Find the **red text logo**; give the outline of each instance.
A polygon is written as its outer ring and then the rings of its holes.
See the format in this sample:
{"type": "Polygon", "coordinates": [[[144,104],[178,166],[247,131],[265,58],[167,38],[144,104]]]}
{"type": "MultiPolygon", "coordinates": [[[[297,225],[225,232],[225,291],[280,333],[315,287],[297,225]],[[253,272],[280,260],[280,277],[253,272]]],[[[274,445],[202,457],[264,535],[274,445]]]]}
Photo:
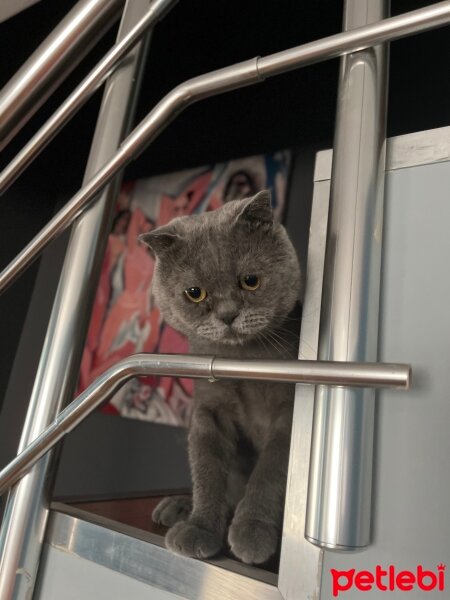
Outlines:
{"type": "Polygon", "coordinates": [[[384,592],[397,590],[406,591],[411,591],[417,589],[428,592],[433,590],[444,591],[445,587],[445,564],[439,564],[436,571],[429,570],[425,570],[422,565],[418,565],[415,571],[403,570],[397,571],[394,565],[390,565],[384,570],[381,565],[377,565],[374,572],[366,570],[358,571],[351,569],[346,571],[331,569],[332,585],[333,597],[338,597],[340,593],[345,592],[354,587],[361,591],[370,591],[374,588],[384,592]]]}

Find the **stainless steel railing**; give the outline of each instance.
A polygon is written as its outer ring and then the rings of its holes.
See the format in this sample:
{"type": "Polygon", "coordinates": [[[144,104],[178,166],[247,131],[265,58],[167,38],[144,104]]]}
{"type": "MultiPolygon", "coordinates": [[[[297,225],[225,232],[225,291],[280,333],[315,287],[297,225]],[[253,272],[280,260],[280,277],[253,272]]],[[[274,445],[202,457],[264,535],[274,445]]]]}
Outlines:
{"type": "Polygon", "coordinates": [[[113,46],[96,66],[84,79],[38,131],[0,174],[0,195],[2,195],[44,149],[59,132],[88,100],[108,77],[121,59],[130,51],[150,28],[158,21],[162,19],[178,0],[154,0],[149,6],[148,11],[128,33],[113,46]]]}
{"type": "MultiPolygon", "coordinates": [[[[378,323],[380,291],[388,79],[388,46],[384,44],[346,56],[342,59],[338,87],[329,218],[320,325],[319,360],[376,361],[378,348],[378,323]]],[[[305,536],[313,543],[328,549],[351,550],[369,545],[371,538],[372,475],[374,438],[375,389],[338,389],[321,386],[316,389],[314,412],[305,536]]],[[[344,0],[344,28],[349,30],[368,21],[378,21],[389,14],[389,0],[344,0]]]]}
{"type": "Polygon", "coordinates": [[[164,97],[123,142],[115,154],[17,256],[0,274],[0,293],[14,281],[35,260],[42,250],[78,216],[81,211],[110,180],[146,148],[179,113],[196,101],[259,82],[266,78],[305,66],[354,52],[384,42],[445,25],[450,22],[450,1],[446,0],[437,4],[332,36],[267,56],[246,61],[193,78],[181,84],[164,97]]]}
{"type": "Polygon", "coordinates": [[[28,445],[0,473],[0,496],[4,493],[24,475],[45,454],[50,450],[67,434],[83,421],[93,410],[115,393],[120,386],[133,377],[153,375],[207,379],[212,382],[224,379],[236,379],[259,380],[329,386],[364,387],[408,389],[410,385],[411,369],[410,365],[392,364],[313,361],[240,360],[216,358],[211,356],[177,355],[155,355],[137,354],[119,362],[100,376],[57,416],[53,423],[49,426],[28,445]]]}
{"type": "Polygon", "coordinates": [[[0,152],[45,101],[56,88],[75,67],[104,33],[120,16],[125,0],[80,0],[51,34],[42,43],[0,92],[0,152]]]}
{"type": "MultiPolygon", "coordinates": [[[[28,402],[27,415],[19,446],[19,452],[24,448],[51,423],[64,406],[72,400],[90,315],[90,310],[109,232],[116,194],[121,179],[118,175],[102,192],[91,207],[82,214],[73,227],[64,262],[31,395],[28,402]]],[[[48,453],[9,493],[0,532],[0,599],[5,600],[23,600],[32,596],[39,563],[49,510],[48,501],[51,487],[52,453],[48,453]]],[[[136,45],[109,77],[105,87],[85,172],[84,182],[88,181],[93,175],[113,154],[121,141],[130,131],[147,51],[147,39],[136,45]]],[[[126,0],[117,38],[119,43],[149,11],[149,0],[126,0]]]]}
{"type": "MultiPolygon", "coordinates": [[[[193,102],[246,85],[251,85],[271,76],[318,62],[360,51],[385,42],[444,25],[450,22],[450,0],[427,7],[264,57],[243,62],[193,78],[179,85],[160,102],[122,143],[112,156],[103,148],[87,173],[83,187],[56,216],[0,274],[0,292],[15,280],[48,244],[75,219],[95,196],[101,192],[130,161],[146,148],[178,114],[193,102]]],[[[70,385],[65,377],[57,374],[66,366],[57,349],[63,349],[72,380],[85,323],[76,332],[76,343],[70,338],[77,321],[71,314],[67,328],[63,324],[65,312],[71,308],[70,293],[81,280],[83,285],[80,303],[89,297],[89,273],[95,273],[95,267],[81,251],[76,251],[76,241],[87,240],[89,248],[101,249],[102,242],[95,243],[97,231],[102,240],[105,236],[109,198],[103,196],[83,214],[74,233],[54,307],[48,333],[22,441],[21,448],[26,455],[21,455],[1,474],[3,485],[9,485],[46,451],[69,426],[75,426],[74,417],[84,418],[96,403],[102,401],[109,384],[100,385],[95,394],[91,388],[70,407],[57,416],[62,397],[70,396],[70,385]],[[51,398],[45,398],[44,391],[50,387],[52,391],[51,398]],[[58,392],[58,376],[62,381],[58,392]],[[69,268],[76,268],[73,277],[69,268]]],[[[35,531],[44,532],[47,506],[43,498],[47,468],[45,457],[12,491],[6,513],[6,522],[0,534],[0,596],[4,599],[29,597],[37,567],[40,539],[31,539],[35,531]],[[22,495],[14,493],[22,486],[22,495]],[[24,558],[25,548],[29,554],[24,558]]],[[[100,83],[125,50],[132,47],[140,35],[139,24],[144,17],[142,12],[134,23],[135,33],[130,29],[97,67],[83,82],[55,115],[0,175],[0,189],[5,190],[43,148],[100,83]]],[[[219,377],[219,366],[223,369],[221,376],[263,378],[285,381],[289,371],[289,381],[297,381],[301,373],[296,369],[309,367],[304,362],[278,363],[277,368],[257,360],[248,369],[240,363],[232,364],[216,359],[204,366],[207,376],[219,377]]],[[[367,371],[349,375],[348,369],[356,368],[354,364],[314,362],[312,366],[315,373],[310,382],[317,383],[320,369],[336,369],[340,371],[322,373],[320,382],[350,386],[357,382],[367,386],[369,380],[374,383],[372,366],[380,376],[386,365],[358,365],[367,371]],[[342,380],[343,368],[346,373],[347,379],[342,380]]],[[[10,112],[6,122],[13,128],[18,126],[19,118],[10,112]]],[[[404,365],[398,367],[403,370],[403,386],[409,381],[409,367],[404,365]]],[[[45,86],[37,93],[35,104],[41,101],[47,93],[45,86]]],[[[172,364],[166,374],[179,373],[172,364]]],[[[118,383],[113,372],[110,385],[118,383]]],[[[77,313],[83,322],[84,314],[81,308],[77,313]]]]}

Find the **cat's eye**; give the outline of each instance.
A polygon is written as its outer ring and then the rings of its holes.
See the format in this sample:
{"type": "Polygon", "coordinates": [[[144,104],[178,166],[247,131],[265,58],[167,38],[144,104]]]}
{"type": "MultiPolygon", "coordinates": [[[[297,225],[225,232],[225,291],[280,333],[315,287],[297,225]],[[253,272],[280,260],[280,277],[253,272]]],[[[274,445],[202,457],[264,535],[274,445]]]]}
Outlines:
{"type": "Polygon", "coordinates": [[[250,291],[254,291],[260,287],[260,280],[258,276],[252,274],[248,274],[240,278],[240,286],[244,289],[250,291]]]}
{"type": "Polygon", "coordinates": [[[191,287],[184,290],[184,293],[189,300],[195,303],[199,303],[203,301],[207,296],[206,290],[202,288],[198,287],[191,287]]]}

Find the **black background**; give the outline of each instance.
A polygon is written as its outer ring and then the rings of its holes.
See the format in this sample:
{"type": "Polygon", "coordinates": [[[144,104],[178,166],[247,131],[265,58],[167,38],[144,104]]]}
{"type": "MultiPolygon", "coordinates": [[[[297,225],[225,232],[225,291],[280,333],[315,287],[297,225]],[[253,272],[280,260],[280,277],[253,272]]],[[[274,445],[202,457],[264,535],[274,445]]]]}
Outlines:
{"type": "MultiPolygon", "coordinates": [[[[175,121],[145,153],[128,168],[126,177],[134,178],[281,148],[294,148],[303,153],[332,146],[338,62],[334,60],[270,79],[265,83],[204,101],[191,107],[175,121]]],[[[162,96],[178,83],[192,76],[258,55],[264,55],[338,32],[341,28],[342,2],[334,0],[182,0],[157,27],[152,38],[144,83],[137,111],[137,120],[141,119],[162,96]]],[[[69,197],[80,187],[100,98],[98,92],[1,200],[0,267],[5,266],[40,229],[53,213],[56,202],[69,197]]],[[[391,43],[388,136],[450,125],[449,27],[391,43]]],[[[43,0],[36,5],[0,25],[0,87],[4,84],[73,5],[73,0],[43,0]]],[[[0,407],[37,272],[37,263],[11,288],[0,297],[0,407]]],[[[116,33],[115,27],[90,54],[1,155],[0,164],[2,168],[112,44],[116,33]]],[[[392,14],[399,14],[432,3],[418,0],[392,0],[392,14]]]]}

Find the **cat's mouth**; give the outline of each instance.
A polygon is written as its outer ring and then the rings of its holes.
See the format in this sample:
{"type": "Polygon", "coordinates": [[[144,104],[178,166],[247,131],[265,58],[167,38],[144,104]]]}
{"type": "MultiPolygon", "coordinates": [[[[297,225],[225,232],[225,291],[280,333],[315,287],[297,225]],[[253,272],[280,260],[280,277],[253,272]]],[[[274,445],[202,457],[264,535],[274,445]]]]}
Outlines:
{"type": "Polygon", "coordinates": [[[243,345],[258,338],[266,328],[268,324],[268,318],[259,316],[252,316],[237,320],[232,325],[227,325],[220,323],[209,323],[203,324],[196,329],[196,334],[200,336],[204,339],[229,345],[243,345]]]}
{"type": "Polygon", "coordinates": [[[228,345],[242,345],[249,341],[254,335],[244,334],[230,328],[228,328],[225,330],[220,332],[220,335],[217,331],[215,332],[203,332],[197,331],[203,338],[212,341],[222,343],[228,345]]]}
{"type": "Polygon", "coordinates": [[[242,345],[246,340],[249,336],[243,335],[229,327],[224,333],[221,340],[222,342],[233,345],[242,345]]]}
{"type": "Polygon", "coordinates": [[[258,338],[264,328],[261,328],[255,331],[240,331],[232,327],[228,327],[223,333],[220,340],[223,343],[230,345],[243,345],[258,338]]]}

